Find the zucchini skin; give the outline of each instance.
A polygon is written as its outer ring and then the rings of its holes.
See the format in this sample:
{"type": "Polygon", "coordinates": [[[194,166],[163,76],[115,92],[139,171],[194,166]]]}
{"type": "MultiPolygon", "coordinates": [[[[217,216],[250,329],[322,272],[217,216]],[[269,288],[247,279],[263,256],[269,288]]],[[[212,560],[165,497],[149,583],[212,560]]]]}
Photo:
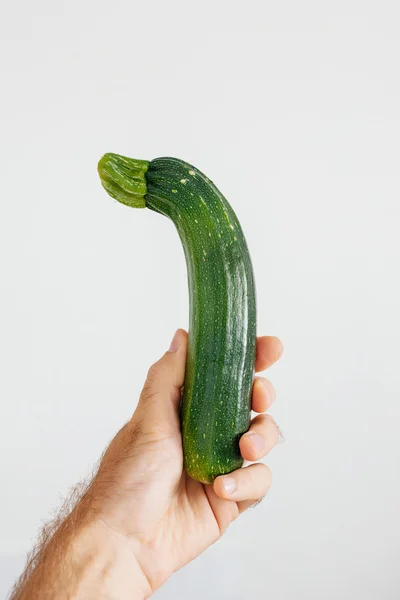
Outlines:
{"type": "Polygon", "coordinates": [[[150,162],[146,174],[147,187],[146,206],[170,218],[176,226],[184,249],[188,275],[189,299],[189,326],[188,349],[181,417],[185,469],[192,478],[210,484],[216,476],[230,472],[242,466],[243,462],[239,449],[239,439],[249,428],[252,384],[254,373],[256,333],[256,296],[252,265],[246,241],[237,217],[224,196],[206,176],[193,166],[175,158],[159,158],[150,162]]]}
{"type": "Polygon", "coordinates": [[[147,162],[107,153],[100,161],[98,169],[103,186],[112,197],[131,207],[147,207],[170,218],[175,225],[183,246],[187,267],[189,294],[189,325],[188,348],[181,416],[184,462],[185,469],[192,478],[203,483],[211,483],[216,476],[230,472],[242,466],[243,462],[239,449],[239,438],[248,430],[250,418],[251,394],[254,372],[256,335],[256,296],[252,265],[246,241],[237,217],[227,201],[214,184],[200,171],[193,166],[176,158],[164,157],[147,162]]]}

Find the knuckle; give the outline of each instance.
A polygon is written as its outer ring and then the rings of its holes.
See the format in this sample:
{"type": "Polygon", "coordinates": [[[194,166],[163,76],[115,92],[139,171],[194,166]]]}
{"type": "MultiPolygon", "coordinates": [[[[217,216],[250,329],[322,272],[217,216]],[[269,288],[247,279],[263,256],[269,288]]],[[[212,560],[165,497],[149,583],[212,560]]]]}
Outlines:
{"type": "Polygon", "coordinates": [[[154,380],[157,376],[160,370],[160,367],[159,362],[161,361],[156,361],[156,362],[152,364],[148,370],[147,375],[147,381],[150,382],[154,381],[154,380]]]}
{"type": "Polygon", "coordinates": [[[154,396],[157,382],[162,374],[163,370],[160,360],[151,365],[147,373],[146,380],[142,389],[141,396],[141,400],[147,400],[154,396]]]}
{"type": "Polygon", "coordinates": [[[170,353],[166,352],[161,358],[151,365],[148,371],[147,376],[147,381],[153,382],[158,378],[166,376],[173,366],[173,356],[171,357],[170,353]]]}

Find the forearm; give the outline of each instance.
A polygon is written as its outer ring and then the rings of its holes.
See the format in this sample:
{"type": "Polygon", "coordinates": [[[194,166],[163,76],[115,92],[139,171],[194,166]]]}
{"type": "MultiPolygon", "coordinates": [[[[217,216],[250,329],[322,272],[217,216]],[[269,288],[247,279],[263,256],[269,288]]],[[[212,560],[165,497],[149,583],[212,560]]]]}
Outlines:
{"type": "Polygon", "coordinates": [[[71,516],[64,521],[48,543],[39,553],[33,567],[21,578],[21,582],[11,596],[11,600],[93,600],[144,600],[151,595],[151,588],[132,551],[127,545],[120,543],[100,520],[83,525],[77,525],[71,516]]]}

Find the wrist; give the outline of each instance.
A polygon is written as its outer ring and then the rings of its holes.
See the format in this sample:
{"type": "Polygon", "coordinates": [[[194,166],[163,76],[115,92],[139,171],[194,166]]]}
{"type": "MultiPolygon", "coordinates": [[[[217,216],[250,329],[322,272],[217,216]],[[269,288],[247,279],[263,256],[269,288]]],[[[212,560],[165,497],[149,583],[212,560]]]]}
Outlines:
{"type": "Polygon", "coordinates": [[[74,576],[75,586],[74,600],[97,600],[100,596],[112,600],[145,600],[151,596],[152,588],[134,553],[128,545],[121,542],[109,529],[103,521],[95,520],[81,528],[71,541],[69,552],[71,570],[74,576]]]}

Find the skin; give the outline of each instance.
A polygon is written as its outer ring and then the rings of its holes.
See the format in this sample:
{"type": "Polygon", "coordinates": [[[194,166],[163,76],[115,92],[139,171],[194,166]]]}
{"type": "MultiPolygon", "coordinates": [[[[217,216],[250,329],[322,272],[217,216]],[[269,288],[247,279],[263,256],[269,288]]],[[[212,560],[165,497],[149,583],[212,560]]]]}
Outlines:
{"type": "MultiPolygon", "coordinates": [[[[184,471],[179,413],[186,358],[187,332],[178,329],[168,351],[150,369],[136,410],[129,422],[120,430],[105,452],[96,475],[80,499],[65,518],[60,518],[44,536],[15,588],[10,600],[57,599],[64,600],[135,599],[142,600],[149,597],[177,570],[195,558],[218,539],[238,516],[264,496],[271,484],[271,472],[265,464],[256,463],[215,479],[214,484],[202,484],[191,479],[184,471]]],[[[240,440],[240,450],[244,459],[253,462],[265,456],[278,442],[279,430],[274,420],[266,413],[276,396],[272,383],[262,377],[256,377],[253,384],[252,409],[258,414],[252,421],[250,429],[240,440]]],[[[274,363],[282,354],[282,344],[277,337],[261,337],[257,339],[256,372],[262,371],[274,363]]]]}

